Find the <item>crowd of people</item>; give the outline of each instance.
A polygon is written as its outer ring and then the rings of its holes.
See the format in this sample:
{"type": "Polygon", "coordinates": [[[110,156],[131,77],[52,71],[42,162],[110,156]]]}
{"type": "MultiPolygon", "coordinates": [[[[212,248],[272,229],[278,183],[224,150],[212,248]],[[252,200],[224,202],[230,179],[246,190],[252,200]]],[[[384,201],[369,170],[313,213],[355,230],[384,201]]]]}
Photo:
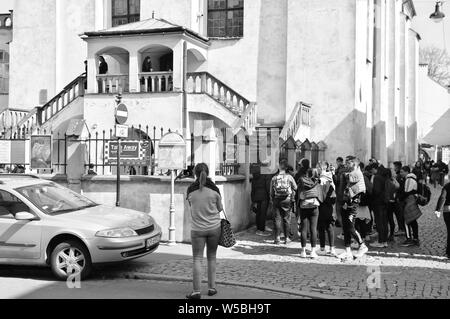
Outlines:
{"type": "MultiPolygon", "coordinates": [[[[431,192],[427,184],[431,182],[436,188],[438,183],[443,186],[443,190],[436,208],[436,217],[443,213],[448,230],[450,222],[450,183],[444,187],[445,177],[448,173],[448,166],[442,162],[418,161],[413,167],[405,166],[400,162],[395,162],[392,168],[387,168],[374,158],[366,165],[354,156],[349,156],[345,159],[338,157],[334,166],[327,162],[319,162],[316,167],[311,167],[309,159],[299,161],[296,173],[285,158],[279,161],[279,172],[270,176],[262,175],[258,167],[253,168],[252,193],[253,210],[256,214],[257,228],[256,234],[265,237],[274,236],[274,244],[286,244],[295,239],[296,230],[302,246],[300,254],[303,259],[307,257],[307,241],[311,243],[310,258],[317,258],[319,254],[325,254],[347,260],[353,260],[366,254],[370,247],[384,249],[397,240],[402,247],[420,246],[418,219],[422,216],[422,207],[428,205],[431,199],[431,192]],[[335,247],[335,237],[344,241],[345,253],[337,255],[335,247]],[[266,228],[266,216],[269,211],[274,218],[274,230],[266,228]],[[335,231],[342,227],[342,233],[335,236],[335,231]],[[358,249],[354,254],[353,248],[358,249]]],[[[450,256],[449,247],[445,255],[450,256]]]]}

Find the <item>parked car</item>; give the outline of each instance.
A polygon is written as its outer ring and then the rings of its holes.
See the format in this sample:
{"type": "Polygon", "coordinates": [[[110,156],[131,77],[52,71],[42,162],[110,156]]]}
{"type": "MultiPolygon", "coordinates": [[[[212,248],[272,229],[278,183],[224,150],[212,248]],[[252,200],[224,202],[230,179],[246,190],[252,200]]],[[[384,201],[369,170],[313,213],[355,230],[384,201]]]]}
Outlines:
{"type": "Polygon", "coordinates": [[[100,205],[81,195],[53,182],[40,179],[31,175],[0,174],[0,264],[50,266],[55,276],[63,281],[75,274],[84,279],[91,273],[92,265],[128,261],[154,252],[159,247],[161,236],[161,229],[151,216],[147,214],[127,209],[100,205]]]}

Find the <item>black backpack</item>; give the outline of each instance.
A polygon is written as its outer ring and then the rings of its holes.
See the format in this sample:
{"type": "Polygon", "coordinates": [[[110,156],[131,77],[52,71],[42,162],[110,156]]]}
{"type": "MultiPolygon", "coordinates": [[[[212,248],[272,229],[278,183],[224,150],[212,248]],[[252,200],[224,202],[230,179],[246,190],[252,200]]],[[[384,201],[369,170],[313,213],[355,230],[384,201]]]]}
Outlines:
{"type": "Polygon", "coordinates": [[[418,205],[423,206],[427,206],[431,200],[431,192],[430,188],[426,185],[422,183],[418,183],[418,197],[417,201],[418,205]]]}

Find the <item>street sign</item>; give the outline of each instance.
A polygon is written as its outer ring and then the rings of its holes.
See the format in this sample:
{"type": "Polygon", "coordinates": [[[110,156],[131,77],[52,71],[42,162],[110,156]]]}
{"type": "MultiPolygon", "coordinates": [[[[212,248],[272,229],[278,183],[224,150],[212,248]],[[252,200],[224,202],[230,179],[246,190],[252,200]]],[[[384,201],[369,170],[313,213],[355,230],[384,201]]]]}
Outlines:
{"type": "Polygon", "coordinates": [[[115,136],[118,138],[128,138],[128,129],[129,129],[127,125],[122,125],[116,124],[115,127],[115,136]]]}
{"type": "Polygon", "coordinates": [[[128,119],[128,110],[126,105],[122,103],[121,103],[117,106],[116,111],[115,117],[116,119],[116,123],[120,125],[124,125],[128,119]]]}
{"type": "Polygon", "coordinates": [[[167,134],[162,137],[159,144],[158,161],[158,168],[164,170],[177,170],[186,168],[186,142],[180,134],[171,132],[167,134]]]}

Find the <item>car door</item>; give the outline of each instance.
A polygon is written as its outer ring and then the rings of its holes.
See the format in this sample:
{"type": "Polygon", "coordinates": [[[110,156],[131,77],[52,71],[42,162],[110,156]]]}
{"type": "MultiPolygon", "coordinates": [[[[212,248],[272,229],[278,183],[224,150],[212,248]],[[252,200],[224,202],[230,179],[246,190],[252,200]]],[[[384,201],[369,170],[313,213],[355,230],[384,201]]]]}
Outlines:
{"type": "Polygon", "coordinates": [[[39,259],[41,255],[41,224],[40,220],[26,221],[17,221],[14,216],[17,212],[29,212],[34,214],[31,208],[21,201],[19,198],[8,191],[0,189],[0,258],[17,259],[39,259]]]}

